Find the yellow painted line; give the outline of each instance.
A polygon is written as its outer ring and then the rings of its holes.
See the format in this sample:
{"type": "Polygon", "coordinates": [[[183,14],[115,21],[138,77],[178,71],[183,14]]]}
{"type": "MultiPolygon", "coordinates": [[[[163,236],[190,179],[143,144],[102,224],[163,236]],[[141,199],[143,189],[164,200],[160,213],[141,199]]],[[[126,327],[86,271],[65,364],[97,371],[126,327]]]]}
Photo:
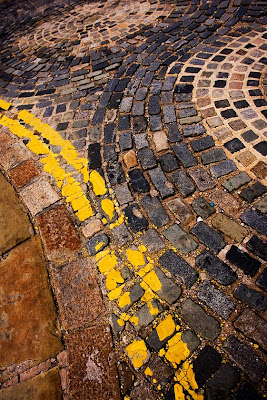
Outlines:
{"type": "Polygon", "coordinates": [[[2,109],[7,111],[10,107],[12,104],[5,101],[1,99],[0,100],[0,108],[2,108],[2,109]]]}
{"type": "Polygon", "coordinates": [[[68,173],[60,165],[56,155],[50,151],[47,145],[40,140],[34,133],[23,126],[17,121],[3,115],[0,120],[0,124],[9,128],[12,133],[20,138],[24,137],[30,140],[29,141],[26,146],[36,155],[46,155],[39,161],[44,165],[43,167],[44,171],[50,174],[55,178],[57,185],[61,190],[62,194],[66,199],[67,202],[71,203],[74,211],[80,221],[83,221],[93,215],[94,215],[91,205],[85,194],[82,190],[78,181],[68,173]]]}
{"type": "Polygon", "coordinates": [[[37,132],[41,133],[42,137],[50,141],[51,146],[52,145],[61,147],[62,149],[59,154],[64,158],[67,163],[75,168],[78,172],[82,173],[85,182],[87,183],[89,179],[88,166],[88,160],[85,158],[80,158],[76,149],[69,140],[63,139],[59,133],[54,129],[45,123],[41,122],[41,120],[35,117],[29,112],[25,110],[21,110],[18,115],[18,118],[22,120],[26,123],[32,126],[37,132]]]}
{"type": "MultiPolygon", "coordinates": [[[[55,178],[56,182],[67,202],[70,202],[78,218],[82,221],[93,215],[93,211],[89,201],[81,188],[79,183],[73,176],[60,166],[58,154],[54,154],[42,140],[31,131],[27,129],[17,121],[4,116],[0,120],[0,124],[9,127],[10,131],[20,138],[24,137],[30,139],[26,146],[35,154],[41,156],[40,161],[43,165],[44,171],[50,174],[55,178]]],[[[83,175],[85,183],[90,182],[95,195],[100,196],[107,194],[107,189],[104,178],[96,171],[88,172],[88,161],[84,158],[80,158],[75,148],[70,141],[63,139],[57,131],[42,122],[27,111],[19,111],[18,117],[31,126],[53,145],[61,147],[60,156],[70,165],[83,175]]],[[[205,398],[196,392],[198,388],[192,366],[186,359],[190,353],[186,344],[182,341],[180,331],[168,341],[166,349],[162,348],[159,352],[159,356],[164,356],[176,370],[183,360],[183,364],[177,371],[175,377],[175,400],[185,399],[184,389],[194,400],[202,400],[205,398]]],[[[146,291],[140,300],[148,305],[150,315],[158,315],[158,308],[153,305],[152,300],[155,296],[154,292],[160,292],[162,285],[154,269],[154,262],[146,255],[147,251],[146,247],[142,245],[136,250],[130,248],[126,249],[126,258],[132,266],[134,275],[142,279],[140,285],[146,291]],[[149,262],[146,265],[146,258],[149,262]]],[[[130,292],[123,292],[125,284],[120,272],[117,267],[119,261],[114,251],[107,249],[99,253],[95,256],[100,273],[106,276],[106,286],[109,291],[108,297],[111,301],[116,300],[121,309],[131,304],[130,292]]],[[[144,340],[133,340],[125,349],[134,367],[138,370],[146,361],[149,354],[144,340]]],[[[169,313],[164,320],[155,327],[160,341],[172,335],[177,327],[169,313]]],[[[106,198],[101,201],[101,207],[111,222],[115,214],[115,203],[111,200],[106,198]]],[[[121,327],[129,320],[134,325],[138,325],[139,321],[137,317],[121,312],[118,322],[121,327]]],[[[112,229],[124,222],[125,216],[121,215],[110,227],[112,229]]],[[[0,99],[0,107],[7,111],[11,104],[0,99]]],[[[147,367],[144,374],[151,376],[151,369],[147,367]]]]}

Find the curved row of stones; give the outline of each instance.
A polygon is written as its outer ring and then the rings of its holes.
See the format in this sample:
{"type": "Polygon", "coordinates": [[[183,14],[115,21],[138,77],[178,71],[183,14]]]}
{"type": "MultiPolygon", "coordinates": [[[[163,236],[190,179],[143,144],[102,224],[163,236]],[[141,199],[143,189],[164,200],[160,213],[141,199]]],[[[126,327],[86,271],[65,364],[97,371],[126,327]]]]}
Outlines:
{"type": "MultiPolygon", "coordinates": [[[[124,223],[114,227],[102,225],[103,217],[109,220],[109,215],[101,210],[100,200],[89,187],[89,195],[99,213],[91,220],[84,222],[81,227],[89,239],[87,245],[92,256],[108,246],[120,255],[119,267],[126,285],[124,291],[130,291],[131,307],[119,307],[116,301],[106,301],[107,309],[111,310],[115,345],[123,394],[133,399],[146,398],[174,398],[173,383],[173,365],[157,355],[172,335],[160,341],[154,328],[170,314],[179,323],[192,358],[196,382],[209,398],[230,398],[229,391],[241,383],[234,397],[256,396],[255,383],[259,392],[264,392],[264,334],[251,326],[264,327],[266,277],[263,262],[267,258],[263,237],[266,233],[265,163],[266,149],[265,95],[263,87],[266,59],[264,55],[266,37],[263,18],[254,22],[253,13],[262,10],[260,3],[254,6],[247,1],[201,3],[184,1],[178,6],[174,3],[147,2],[118,5],[113,15],[112,4],[103,7],[102,20],[97,21],[103,5],[84,4],[74,9],[69,19],[58,26],[48,17],[48,22],[31,32],[16,44],[19,33],[13,35],[11,49],[0,53],[3,64],[1,96],[12,101],[18,110],[26,109],[46,121],[74,144],[81,155],[88,154],[89,167],[98,171],[111,186],[110,197],[118,202],[117,212],[126,216],[124,223]],[[143,244],[163,286],[152,306],[158,311],[151,313],[143,299],[142,275],[136,273],[126,251],[130,249],[137,252],[143,244]],[[151,353],[142,366],[133,371],[124,350],[137,335],[145,342],[151,353]],[[133,318],[124,324],[118,324],[118,319],[125,310],[133,318]],[[117,21],[120,13],[133,13],[132,19],[117,21]],[[70,43],[65,37],[70,33],[74,35],[70,43]],[[91,50],[89,44],[96,43],[97,50],[91,50]],[[81,22],[79,16],[88,13],[81,22]],[[108,10],[111,18],[105,18],[108,10]],[[153,370],[152,376],[145,371],[153,370]]],[[[104,278],[101,284],[104,293],[108,294],[104,278]]],[[[109,222],[117,220],[115,214],[109,222]]],[[[83,182],[78,173],[77,180],[83,182]]]]}

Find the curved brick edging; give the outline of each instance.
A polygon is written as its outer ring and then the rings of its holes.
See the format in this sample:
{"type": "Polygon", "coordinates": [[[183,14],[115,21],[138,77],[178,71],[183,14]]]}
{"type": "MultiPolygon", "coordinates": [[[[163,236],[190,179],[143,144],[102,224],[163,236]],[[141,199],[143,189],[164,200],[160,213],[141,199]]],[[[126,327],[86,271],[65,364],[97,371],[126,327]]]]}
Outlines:
{"type": "MultiPolygon", "coordinates": [[[[119,388],[116,367],[112,361],[113,347],[106,313],[102,298],[96,278],[96,272],[83,246],[70,212],[41,172],[41,167],[38,162],[32,159],[24,144],[15,139],[2,128],[0,135],[1,149],[1,161],[4,160],[3,170],[14,186],[19,196],[23,197],[18,201],[34,206],[33,199],[42,198],[37,204],[39,208],[36,215],[32,215],[28,208],[27,213],[30,217],[35,230],[33,238],[41,238],[46,258],[47,270],[50,277],[50,287],[53,291],[58,311],[58,317],[61,321],[62,339],[66,349],[61,353],[55,352],[54,357],[39,364],[38,360],[30,362],[27,357],[34,357],[29,346],[33,345],[30,335],[22,332],[18,332],[24,342],[24,346],[28,351],[21,362],[14,352],[13,364],[1,372],[2,389],[10,387],[8,394],[12,396],[16,395],[11,387],[17,383],[29,381],[29,389],[32,395],[36,384],[31,385],[32,378],[52,368],[59,367],[59,371],[64,399],[71,393],[71,398],[80,398],[80,393],[76,394],[76,375],[88,376],[88,385],[84,384],[84,396],[94,396],[95,390],[99,393],[99,382],[103,382],[104,391],[103,396],[119,398],[118,392],[119,388]],[[91,380],[91,372],[97,374],[96,378],[91,380]],[[83,352],[79,353],[83,343],[85,347],[83,352]],[[88,348],[90,342],[92,343],[93,351],[88,348]],[[84,351],[89,352],[86,359],[84,351]],[[99,339],[95,343],[98,331],[99,339]],[[100,343],[104,336],[104,342],[100,343]],[[96,371],[94,365],[98,367],[96,371]]],[[[2,268],[17,249],[21,255],[27,256],[25,245],[31,238],[22,244],[18,243],[16,247],[12,250],[7,249],[3,254],[2,268]]],[[[34,320],[29,320],[26,324],[26,328],[34,333],[34,320]]],[[[53,352],[52,347],[44,336],[42,344],[53,352]]],[[[36,252],[34,242],[28,249],[29,254],[33,253],[33,257],[36,252]]],[[[51,390],[51,397],[53,389],[48,383],[43,390],[51,390]]],[[[40,325],[46,317],[39,313],[40,325]]],[[[5,204],[8,200],[4,197],[1,201],[5,204]]],[[[34,290],[31,286],[33,282],[29,282],[30,291],[34,290]]],[[[14,350],[9,349],[10,357],[14,350]]],[[[25,313],[32,312],[26,308],[25,313]]],[[[33,291],[33,300],[35,295],[33,291]]],[[[14,326],[16,330],[16,321],[14,326]]]]}

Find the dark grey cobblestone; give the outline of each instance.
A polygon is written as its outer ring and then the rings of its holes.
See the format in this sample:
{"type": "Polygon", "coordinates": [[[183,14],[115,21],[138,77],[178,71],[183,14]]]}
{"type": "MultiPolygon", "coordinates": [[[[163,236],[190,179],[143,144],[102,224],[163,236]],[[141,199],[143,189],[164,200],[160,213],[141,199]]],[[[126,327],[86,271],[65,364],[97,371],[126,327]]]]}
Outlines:
{"type": "Polygon", "coordinates": [[[167,214],[161,204],[157,197],[152,197],[149,195],[147,195],[142,198],[141,203],[145,210],[148,216],[148,217],[152,222],[152,223],[158,227],[161,227],[165,225],[169,222],[169,218],[167,214]]]}
{"type": "Polygon", "coordinates": [[[205,303],[206,305],[212,309],[224,319],[228,319],[234,311],[236,306],[235,302],[212,285],[209,281],[205,280],[205,281],[201,283],[198,289],[197,295],[199,299],[205,303]]]}
{"type": "Polygon", "coordinates": [[[236,272],[231,269],[227,264],[223,262],[217,257],[212,254],[205,249],[196,259],[196,263],[200,268],[206,270],[209,275],[219,283],[223,285],[229,285],[233,283],[237,278],[236,272]]]}
{"type": "Polygon", "coordinates": [[[196,282],[198,278],[198,274],[183,258],[178,255],[172,250],[169,250],[163,254],[159,259],[159,263],[164,267],[167,269],[176,276],[179,276],[183,280],[186,287],[189,288],[196,282]]]}
{"type": "Polygon", "coordinates": [[[255,383],[259,381],[264,374],[266,369],[264,363],[259,357],[257,353],[246,345],[238,340],[235,336],[231,335],[231,336],[227,338],[224,348],[230,357],[243,371],[255,383]]]}
{"type": "Polygon", "coordinates": [[[214,341],[220,333],[220,326],[217,320],[210,316],[206,314],[202,307],[201,307],[190,299],[187,299],[183,305],[181,311],[181,315],[188,325],[202,337],[211,341],[214,341]]]}
{"type": "Polygon", "coordinates": [[[203,243],[217,253],[218,252],[225,246],[225,243],[221,235],[216,232],[203,222],[199,222],[189,231],[193,234],[203,243]]]}
{"type": "Polygon", "coordinates": [[[237,299],[242,301],[244,303],[256,309],[256,310],[263,311],[266,309],[267,305],[267,297],[261,293],[254,290],[242,284],[237,287],[237,288],[234,293],[234,295],[237,299]]]}

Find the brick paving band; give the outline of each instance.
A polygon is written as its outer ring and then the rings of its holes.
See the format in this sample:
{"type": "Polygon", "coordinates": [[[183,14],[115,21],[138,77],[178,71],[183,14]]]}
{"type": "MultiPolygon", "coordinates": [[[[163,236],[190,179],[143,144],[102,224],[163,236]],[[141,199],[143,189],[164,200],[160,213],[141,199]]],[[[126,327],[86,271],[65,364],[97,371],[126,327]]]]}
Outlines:
{"type": "Polygon", "coordinates": [[[0,264],[3,278],[1,312],[0,399],[52,398],[77,399],[212,399],[263,399],[266,395],[266,196],[266,5],[261,0],[189,1],[57,1],[0,1],[0,175],[1,197],[0,264]]]}

